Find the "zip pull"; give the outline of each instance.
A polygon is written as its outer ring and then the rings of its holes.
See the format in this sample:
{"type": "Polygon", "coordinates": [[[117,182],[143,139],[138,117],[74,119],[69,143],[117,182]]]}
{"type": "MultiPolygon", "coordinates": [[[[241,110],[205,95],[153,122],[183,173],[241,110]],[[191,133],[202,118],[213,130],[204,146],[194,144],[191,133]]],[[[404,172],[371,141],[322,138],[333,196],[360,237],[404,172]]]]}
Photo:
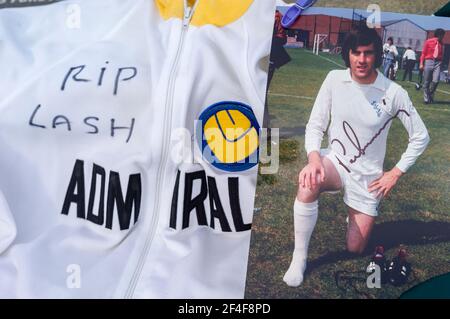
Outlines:
{"type": "Polygon", "coordinates": [[[187,5],[184,9],[183,25],[184,27],[188,27],[189,24],[191,19],[192,7],[188,6],[187,5]]]}
{"type": "Polygon", "coordinates": [[[191,21],[195,10],[200,0],[196,0],[193,7],[189,6],[187,0],[184,0],[184,12],[183,23],[183,27],[186,28],[188,27],[191,21]]]}

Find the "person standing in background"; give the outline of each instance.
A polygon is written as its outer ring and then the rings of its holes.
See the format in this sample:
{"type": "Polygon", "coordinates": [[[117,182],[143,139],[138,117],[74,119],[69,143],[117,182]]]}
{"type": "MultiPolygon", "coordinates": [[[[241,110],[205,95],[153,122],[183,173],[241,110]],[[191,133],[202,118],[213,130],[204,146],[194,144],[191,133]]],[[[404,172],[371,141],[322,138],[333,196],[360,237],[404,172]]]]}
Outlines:
{"type": "Polygon", "coordinates": [[[424,86],[423,84],[424,92],[424,100],[425,104],[434,103],[434,94],[437,88],[439,81],[442,62],[443,52],[443,47],[442,42],[445,35],[445,31],[439,27],[434,33],[434,37],[429,39],[425,41],[424,45],[420,59],[420,69],[423,70],[424,86]]]}
{"type": "Polygon", "coordinates": [[[388,75],[390,75],[391,68],[394,70],[396,57],[398,56],[398,51],[395,45],[393,44],[394,42],[392,37],[387,38],[387,44],[386,42],[383,46],[384,58],[383,74],[388,78],[392,78],[388,75]]]}
{"type": "Polygon", "coordinates": [[[411,83],[412,79],[412,72],[416,63],[416,55],[414,51],[413,51],[411,47],[408,47],[403,56],[403,58],[405,62],[405,71],[403,76],[403,80],[404,82],[408,74],[408,79],[411,83]]]}

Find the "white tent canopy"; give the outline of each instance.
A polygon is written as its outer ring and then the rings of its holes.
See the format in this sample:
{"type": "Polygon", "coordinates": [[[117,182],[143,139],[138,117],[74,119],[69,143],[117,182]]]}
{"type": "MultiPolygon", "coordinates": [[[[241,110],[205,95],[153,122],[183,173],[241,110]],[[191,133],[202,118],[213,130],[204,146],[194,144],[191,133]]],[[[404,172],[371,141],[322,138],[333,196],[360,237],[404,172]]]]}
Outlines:
{"type": "Polygon", "coordinates": [[[424,42],[427,38],[427,31],[417,25],[406,19],[396,21],[388,22],[383,24],[384,28],[384,32],[383,37],[385,41],[390,37],[392,37],[396,46],[405,48],[410,47],[414,50],[420,51],[422,49],[424,42]]]}

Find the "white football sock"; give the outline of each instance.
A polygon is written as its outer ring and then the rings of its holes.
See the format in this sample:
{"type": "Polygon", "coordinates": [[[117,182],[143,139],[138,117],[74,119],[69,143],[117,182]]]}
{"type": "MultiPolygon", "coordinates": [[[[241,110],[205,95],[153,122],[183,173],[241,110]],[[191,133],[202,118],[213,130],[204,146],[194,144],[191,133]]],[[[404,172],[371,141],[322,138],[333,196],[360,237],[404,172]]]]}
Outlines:
{"type": "Polygon", "coordinates": [[[318,200],[311,203],[302,203],[296,199],[294,206],[294,219],[295,241],[295,248],[293,254],[292,261],[288,270],[284,276],[283,279],[290,287],[297,287],[303,282],[303,275],[306,268],[306,264],[309,242],[317,220],[318,214],[318,200]]]}

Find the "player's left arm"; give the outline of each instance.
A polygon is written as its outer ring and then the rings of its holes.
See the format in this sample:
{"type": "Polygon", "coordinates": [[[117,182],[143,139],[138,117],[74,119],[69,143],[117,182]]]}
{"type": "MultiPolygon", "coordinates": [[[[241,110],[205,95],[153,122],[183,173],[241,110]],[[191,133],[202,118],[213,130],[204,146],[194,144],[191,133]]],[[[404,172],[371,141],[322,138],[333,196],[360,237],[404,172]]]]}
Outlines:
{"type": "Polygon", "coordinates": [[[388,195],[403,174],[415,163],[418,158],[425,150],[430,140],[428,132],[420,116],[411,101],[406,91],[402,88],[398,89],[396,94],[392,101],[392,110],[394,113],[400,120],[407,131],[409,136],[409,142],[406,151],[402,154],[401,158],[394,168],[386,172],[378,179],[373,182],[369,185],[369,192],[373,192],[376,191],[378,195],[382,194],[384,197],[388,195]]]}

